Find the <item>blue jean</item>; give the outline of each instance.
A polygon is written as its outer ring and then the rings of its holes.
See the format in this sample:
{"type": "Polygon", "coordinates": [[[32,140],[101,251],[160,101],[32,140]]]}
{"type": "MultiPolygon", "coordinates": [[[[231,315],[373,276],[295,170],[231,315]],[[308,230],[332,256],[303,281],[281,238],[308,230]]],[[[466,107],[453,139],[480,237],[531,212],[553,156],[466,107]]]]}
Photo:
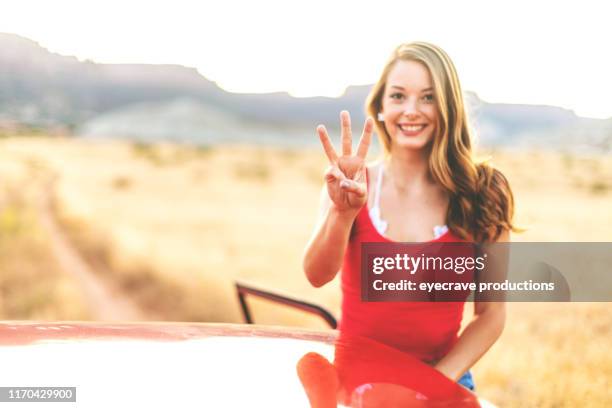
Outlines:
{"type": "Polygon", "coordinates": [[[475,389],[475,386],[473,378],[471,373],[469,370],[463,374],[461,378],[457,381],[457,383],[463,386],[472,391],[476,390],[475,389]]]}

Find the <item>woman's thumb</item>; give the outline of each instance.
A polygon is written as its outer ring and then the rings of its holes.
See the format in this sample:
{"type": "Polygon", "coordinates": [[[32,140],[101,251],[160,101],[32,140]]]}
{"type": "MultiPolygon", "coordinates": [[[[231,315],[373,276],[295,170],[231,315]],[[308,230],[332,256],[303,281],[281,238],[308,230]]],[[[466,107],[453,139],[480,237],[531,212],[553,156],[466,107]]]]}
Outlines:
{"type": "Polygon", "coordinates": [[[340,182],[340,187],[345,191],[353,193],[360,197],[361,197],[365,196],[366,192],[364,187],[361,184],[354,181],[347,179],[345,179],[340,182]]]}

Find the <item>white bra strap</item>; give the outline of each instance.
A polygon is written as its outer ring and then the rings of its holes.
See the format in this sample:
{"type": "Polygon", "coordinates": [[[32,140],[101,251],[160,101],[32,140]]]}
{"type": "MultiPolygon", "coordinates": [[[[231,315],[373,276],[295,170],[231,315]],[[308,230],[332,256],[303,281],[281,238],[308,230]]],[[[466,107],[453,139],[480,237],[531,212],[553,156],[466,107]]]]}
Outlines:
{"type": "Polygon", "coordinates": [[[375,193],[374,204],[374,208],[378,208],[379,206],[380,198],[380,194],[382,185],[383,173],[384,164],[382,163],[381,163],[377,181],[375,193]]]}

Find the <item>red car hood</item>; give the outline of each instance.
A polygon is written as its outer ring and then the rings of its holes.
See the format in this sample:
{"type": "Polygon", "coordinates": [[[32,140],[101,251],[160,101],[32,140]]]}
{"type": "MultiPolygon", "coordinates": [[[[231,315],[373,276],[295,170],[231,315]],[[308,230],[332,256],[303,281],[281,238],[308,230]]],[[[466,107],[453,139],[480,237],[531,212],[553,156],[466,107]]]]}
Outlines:
{"type": "MultiPolygon", "coordinates": [[[[0,322],[0,385],[20,387],[76,387],[78,407],[137,406],[210,407],[292,407],[329,406],[331,400],[339,406],[479,406],[474,394],[447,379],[435,370],[405,354],[370,340],[341,335],[336,331],[313,331],[294,328],[228,324],[158,323],[115,324],[71,322],[44,323],[24,322],[0,322]]],[[[74,403],[58,403],[70,407],[74,403]]]]}

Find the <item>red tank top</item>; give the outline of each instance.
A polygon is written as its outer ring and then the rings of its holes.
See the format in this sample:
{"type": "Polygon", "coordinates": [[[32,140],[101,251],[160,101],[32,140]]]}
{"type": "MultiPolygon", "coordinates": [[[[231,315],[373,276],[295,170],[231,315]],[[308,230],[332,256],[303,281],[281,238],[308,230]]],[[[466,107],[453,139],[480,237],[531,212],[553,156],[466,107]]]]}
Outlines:
{"type": "MultiPolygon", "coordinates": [[[[361,242],[394,242],[379,233],[374,226],[370,218],[366,204],[359,212],[353,225],[341,272],[342,310],[339,329],[347,333],[370,338],[411,354],[420,359],[428,362],[441,359],[454,345],[458,337],[465,302],[361,302],[361,242]]],[[[431,242],[465,242],[449,231],[431,242]]]]}

